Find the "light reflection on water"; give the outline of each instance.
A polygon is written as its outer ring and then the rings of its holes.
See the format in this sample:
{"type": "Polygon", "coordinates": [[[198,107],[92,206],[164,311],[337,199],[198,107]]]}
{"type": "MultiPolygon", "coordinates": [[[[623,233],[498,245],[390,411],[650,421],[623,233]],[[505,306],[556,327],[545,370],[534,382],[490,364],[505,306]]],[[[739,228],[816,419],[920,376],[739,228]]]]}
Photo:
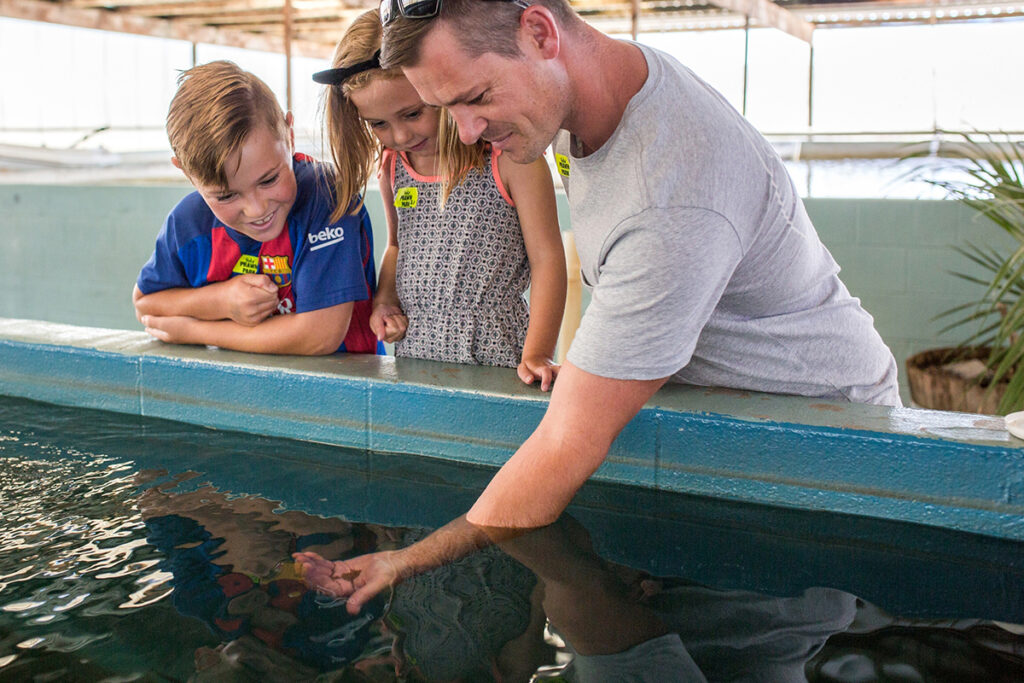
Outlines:
{"type": "Polygon", "coordinates": [[[142,590],[150,596],[156,587],[146,576],[159,561],[159,553],[146,543],[144,523],[134,506],[136,488],[132,463],[35,440],[33,433],[10,430],[0,440],[0,606],[0,653],[5,659],[0,677],[28,677],[28,673],[63,672],[64,677],[89,679],[106,668],[78,662],[74,654],[88,648],[110,651],[106,656],[112,668],[147,670],[144,660],[135,661],[115,643],[124,609],[140,602],[132,596],[142,590]]]}
{"type": "MultiPolygon", "coordinates": [[[[316,680],[489,680],[498,668],[506,680],[525,680],[541,666],[556,672],[570,657],[562,638],[586,644],[596,623],[600,638],[628,640],[633,631],[659,622],[679,634],[710,680],[736,680],[736,666],[778,656],[777,676],[807,675],[810,681],[874,680],[866,672],[888,666],[889,680],[1024,681],[1024,630],[982,619],[995,604],[1005,614],[1023,613],[1020,560],[1001,556],[1019,546],[945,533],[918,538],[895,527],[828,517],[819,530],[790,510],[771,522],[760,508],[726,513],[711,503],[592,486],[574,510],[604,532],[590,531],[570,517],[546,530],[427,573],[380,597],[361,618],[346,616],[344,602],[314,593],[296,575],[290,552],[312,549],[331,559],[405,546],[467,506],[490,475],[487,469],[431,466],[379,455],[375,472],[365,472],[365,454],[106,414],[0,399],[0,680],[316,680]],[[956,596],[933,595],[946,621],[896,618],[847,592],[806,582],[851,579],[862,556],[869,576],[856,579],[873,598],[915,592],[903,583],[925,584],[939,574],[963,574],[965,584],[950,591],[968,594],[972,584],[999,589],[999,597],[977,614],[956,596]],[[328,498],[343,501],[348,518],[380,520],[380,524],[347,522],[337,512],[309,513],[328,498]],[[745,590],[720,590],[711,576],[733,589],[757,582],[785,599],[745,590]],[[307,511],[287,508],[273,491],[286,491],[293,506],[305,502],[307,511]],[[785,616],[785,626],[763,624],[766,614],[785,616]],[[624,514],[636,498],[636,507],[659,515],[624,514]],[[936,564],[951,551],[960,552],[947,567],[936,564]],[[893,573],[890,593],[878,574],[893,573]],[[678,519],[656,520],[675,506],[678,519]],[[909,560],[891,549],[905,544],[909,560]],[[292,465],[272,456],[287,451],[292,465]]],[[[924,611],[929,605],[907,599],[902,606],[924,611]]]]}

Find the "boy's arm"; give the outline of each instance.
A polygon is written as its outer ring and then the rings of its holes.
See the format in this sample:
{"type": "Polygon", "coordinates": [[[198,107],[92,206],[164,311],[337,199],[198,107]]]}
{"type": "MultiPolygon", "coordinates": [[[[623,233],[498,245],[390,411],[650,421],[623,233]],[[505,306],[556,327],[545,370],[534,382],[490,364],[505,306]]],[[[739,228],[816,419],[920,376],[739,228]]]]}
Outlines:
{"type": "Polygon", "coordinates": [[[148,333],[168,343],[212,345],[228,349],[257,353],[305,355],[326,355],[336,352],[346,337],[353,308],[352,301],[307,312],[275,316],[253,326],[242,325],[230,320],[207,321],[185,316],[143,316],[142,321],[148,333]]]}
{"type": "Polygon", "coordinates": [[[380,341],[393,342],[403,339],[407,326],[407,319],[401,308],[396,289],[396,276],[398,249],[397,225],[398,221],[397,211],[394,206],[393,191],[388,182],[380,182],[380,193],[384,206],[388,231],[388,243],[381,261],[377,284],[377,290],[373,300],[373,310],[370,321],[371,328],[380,341]]]}
{"type": "Polygon", "coordinates": [[[263,321],[275,311],[278,303],[277,287],[268,276],[261,274],[242,274],[225,281],[194,288],[186,287],[166,289],[144,295],[136,284],[132,294],[137,318],[141,321],[143,315],[166,316],[185,316],[208,321],[230,319],[241,325],[255,325],[263,321]]]}
{"type": "Polygon", "coordinates": [[[500,173],[516,206],[531,270],[530,301],[530,320],[518,372],[521,379],[528,384],[539,378],[542,390],[547,391],[558,371],[553,359],[565,305],[566,287],[566,275],[564,251],[558,221],[556,203],[550,169],[543,158],[526,165],[514,163],[502,156],[498,159],[500,173]]]}

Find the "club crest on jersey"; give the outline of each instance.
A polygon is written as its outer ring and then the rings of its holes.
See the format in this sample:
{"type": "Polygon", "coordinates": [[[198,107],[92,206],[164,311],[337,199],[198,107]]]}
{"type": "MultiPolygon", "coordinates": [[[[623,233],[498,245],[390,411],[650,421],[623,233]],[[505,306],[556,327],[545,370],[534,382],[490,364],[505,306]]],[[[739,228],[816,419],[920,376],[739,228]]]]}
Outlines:
{"type": "Polygon", "coordinates": [[[280,288],[287,287],[291,282],[291,270],[287,256],[280,256],[260,255],[260,264],[261,272],[270,277],[273,282],[280,288]]]}

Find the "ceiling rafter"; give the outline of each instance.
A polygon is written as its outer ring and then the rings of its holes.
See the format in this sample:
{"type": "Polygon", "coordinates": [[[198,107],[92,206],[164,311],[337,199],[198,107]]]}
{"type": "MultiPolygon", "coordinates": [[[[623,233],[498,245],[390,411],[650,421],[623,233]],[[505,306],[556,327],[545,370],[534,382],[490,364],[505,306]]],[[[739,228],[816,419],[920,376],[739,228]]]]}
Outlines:
{"type": "MultiPolygon", "coordinates": [[[[378,5],[379,0],[155,0],[0,0],[0,16],[121,32],[277,52],[286,51],[287,38],[291,39],[293,56],[329,58],[339,37],[357,15],[378,5]],[[286,6],[290,6],[290,21],[285,22],[286,6]]],[[[745,26],[777,29],[809,42],[816,26],[865,26],[887,24],[1006,19],[1024,17],[1024,2],[998,0],[796,0],[667,0],[569,0],[585,20],[598,29],[610,33],[740,29],[745,26]]]]}
{"type": "MultiPolygon", "coordinates": [[[[0,0],[0,16],[80,27],[196,42],[224,45],[279,53],[284,51],[284,40],[278,36],[178,23],[172,21],[100,9],[81,9],[43,0],[0,0]]],[[[293,40],[291,46],[293,55],[320,58],[330,58],[333,46],[323,44],[293,40]]]]}

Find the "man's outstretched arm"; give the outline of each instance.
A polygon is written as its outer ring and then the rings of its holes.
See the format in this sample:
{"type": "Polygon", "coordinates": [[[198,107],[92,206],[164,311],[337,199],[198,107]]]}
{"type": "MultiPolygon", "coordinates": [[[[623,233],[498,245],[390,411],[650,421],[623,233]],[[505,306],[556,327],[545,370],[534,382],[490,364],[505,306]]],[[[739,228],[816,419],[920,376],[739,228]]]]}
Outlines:
{"type": "Polygon", "coordinates": [[[556,521],[578,490],[603,461],[614,438],[666,380],[615,380],[592,375],[566,362],[555,384],[549,406],[538,428],[498,472],[468,514],[457,519],[408,548],[365,555],[345,561],[330,562],[313,553],[296,553],[295,558],[305,570],[305,578],[312,584],[335,595],[349,597],[348,610],[354,614],[377,593],[412,576],[453,561],[491,543],[498,543],[556,521]]]}
{"type": "Polygon", "coordinates": [[[549,406],[539,426],[495,476],[467,515],[467,520],[475,526],[523,529],[540,527],[554,522],[569,504],[576,492],[604,460],[615,437],[665,382],[667,378],[651,380],[624,380],[604,378],[584,371],[567,362],[563,367],[554,386],[549,406]]]}

